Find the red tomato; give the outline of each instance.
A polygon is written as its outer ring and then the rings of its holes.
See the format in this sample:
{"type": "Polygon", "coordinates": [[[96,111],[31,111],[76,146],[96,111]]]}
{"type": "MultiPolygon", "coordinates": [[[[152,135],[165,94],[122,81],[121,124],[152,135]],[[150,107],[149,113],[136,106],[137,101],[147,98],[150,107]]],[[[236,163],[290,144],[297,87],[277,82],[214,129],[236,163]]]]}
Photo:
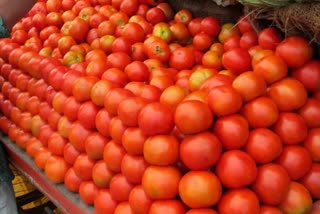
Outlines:
{"type": "Polygon", "coordinates": [[[158,102],[154,102],[154,103],[147,104],[147,105],[143,107],[139,113],[138,118],[138,125],[141,130],[147,135],[166,134],[170,133],[172,130],[174,126],[174,115],[171,109],[168,107],[158,102]]]}
{"type": "Polygon", "coordinates": [[[97,195],[99,191],[99,188],[95,185],[93,181],[89,180],[91,181],[82,181],[79,187],[79,195],[82,201],[86,203],[87,204],[92,205],[94,204],[94,200],[97,195]]]}
{"type": "Polygon", "coordinates": [[[212,37],[217,36],[219,33],[221,28],[220,21],[216,18],[208,16],[206,17],[205,17],[201,20],[200,27],[201,31],[202,31],[206,33],[212,37]]]}
{"type": "Polygon", "coordinates": [[[99,190],[94,199],[94,203],[95,211],[97,214],[112,213],[113,213],[116,208],[117,204],[117,203],[113,198],[109,190],[110,189],[105,188],[99,190]]]}
{"type": "Polygon", "coordinates": [[[92,179],[92,170],[96,161],[88,156],[87,154],[83,153],[76,158],[76,159],[73,165],[73,167],[77,176],[84,181],[88,181],[92,179]]]}
{"type": "Polygon", "coordinates": [[[280,165],[272,163],[268,163],[270,164],[265,164],[258,167],[258,172],[257,177],[252,186],[254,191],[257,195],[259,199],[263,204],[268,205],[277,205],[283,201],[287,195],[289,191],[290,182],[291,182],[290,178],[285,168],[280,165]]]}
{"type": "Polygon", "coordinates": [[[150,23],[154,25],[161,22],[165,22],[166,18],[166,15],[164,11],[157,7],[153,7],[149,9],[146,14],[146,20],[150,23]]]}
{"type": "Polygon", "coordinates": [[[222,187],[220,182],[217,176],[211,172],[205,171],[190,171],[183,175],[179,183],[179,194],[182,200],[188,207],[193,208],[199,208],[210,207],[216,204],[219,200],[222,194],[222,187]],[[197,182],[197,185],[192,185],[193,182],[197,182]]]}
{"type": "Polygon", "coordinates": [[[278,45],[282,40],[282,38],[276,28],[270,27],[264,29],[259,33],[258,37],[258,41],[259,45],[260,46],[264,49],[275,50],[278,45]]]}
{"type": "Polygon", "coordinates": [[[311,155],[307,149],[301,146],[295,145],[288,145],[283,147],[283,150],[276,162],[284,167],[287,171],[291,179],[294,180],[300,179],[302,177],[310,170],[312,163],[311,155]]]}
{"type": "Polygon", "coordinates": [[[227,150],[236,149],[241,149],[245,144],[246,146],[249,135],[249,125],[246,119],[242,116],[238,114],[234,114],[226,116],[222,117],[219,117],[216,121],[213,128],[213,131],[221,141],[223,148],[227,150]]]}
{"type": "Polygon", "coordinates": [[[291,111],[299,109],[301,107],[306,103],[307,99],[307,91],[303,85],[302,83],[295,79],[288,77],[277,82],[273,83],[270,87],[268,91],[268,96],[275,102],[277,106],[280,111],[291,111]]]}
{"type": "Polygon", "coordinates": [[[171,199],[175,198],[178,194],[178,192],[179,182],[182,176],[182,175],[178,168],[173,166],[149,166],[145,171],[142,178],[142,186],[148,197],[159,200],[160,199],[171,199]]]}
{"type": "Polygon", "coordinates": [[[176,109],[174,115],[174,121],[176,126],[182,133],[187,134],[193,134],[201,132],[207,130],[212,125],[213,121],[213,115],[208,105],[200,101],[196,100],[186,100],[182,102],[176,107],[176,109]]]}
{"type": "Polygon", "coordinates": [[[117,173],[121,171],[121,163],[124,156],[126,152],[122,146],[121,144],[116,143],[112,140],[108,142],[104,149],[103,154],[103,158],[106,163],[108,168],[114,172],[118,172],[117,173]]]}
{"type": "Polygon", "coordinates": [[[146,194],[142,186],[140,185],[136,185],[131,191],[129,195],[129,199],[128,200],[133,212],[138,213],[144,214],[148,214],[149,209],[152,203],[152,201],[146,194]]]}
{"type": "Polygon", "coordinates": [[[304,141],[303,140],[303,145],[309,152],[314,163],[315,162],[319,162],[320,160],[320,149],[319,151],[320,145],[320,140],[319,142],[320,136],[320,128],[311,128],[313,129],[309,129],[308,134],[304,141]]]}
{"type": "Polygon", "coordinates": [[[287,76],[288,72],[288,68],[284,60],[280,57],[276,55],[271,54],[261,58],[259,61],[257,61],[253,67],[253,71],[258,74],[262,76],[267,83],[267,84],[271,84],[282,79],[287,76]]]}
{"type": "Polygon", "coordinates": [[[239,150],[230,150],[223,153],[216,166],[216,172],[221,182],[225,187],[232,188],[237,188],[244,187],[251,184],[255,181],[257,174],[257,167],[255,162],[253,158],[248,154],[243,151],[239,150]]]}
{"type": "Polygon", "coordinates": [[[246,32],[248,32],[254,30],[252,24],[250,20],[247,16],[240,16],[237,23],[238,25],[238,27],[240,31],[242,34],[246,32]]]}
{"type": "Polygon", "coordinates": [[[169,63],[170,67],[172,67],[178,70],[189,69],[190,69],[194,66],[195,62],[195,56],[194,52],[191,48],[185,47],[179,47],[172,52],[169,59],[169,63]]]}
{"type": "Polygon", "coordinates": [[[243,33],[240,39],[240,48],[248,50],[252,47],[256,46],[257,44],[258,46],[258,36],[256,32],[257,31],[251,30],[253,31],[250,31],[243,33]]]}
{"type": "Polygon", "coordinates": [[[222,63],[225,68],[231,71],[236,75],[238,75],[244,72],[251,70],[251,58],[247,50],[244,50],[240,48],[235,48],[224,53],[222,57],[222,63]]]}
{"type": "Polygon", "coordinates": [[[278,135],[273,132],[269,129],[265,128],[259,128],[251,130],[248,138],[247,143],[244,148],[245,151],[259,164],[265,164],[270,162],[274,160],[279,157],[282,151],[282,144],[281,140],[278,135]],[[263,142],[265,143],[260,143],[263,142]]]}
{"type": "Polygon", "coordinates": [[[271,99],[267,97],[263,96],[261,96],[245,104],[241,110],[241,114],[246,118],[250,126],[250,127],[257,128],[269,127],[274,124],[277,120],[278,119],[279,111],[275,102],[271,99]]]}
{"type": "Polygon", "coordinates": [[[149,210],[149,214],[168,213],[182,214],[186,213],[187,209],[185,205],[180,200],[174,199],[170,199],[172,200],[157,200],[153,202],[152,203],[149,210]]]}
{"type": "Polygon", "coordinates": [[[247,188],[240,188],[238,189],[228,190],[227,192],[222,195],[221,199],[218,204],[218,212],[221,214],[231,214],[229,213],[246,214],[250,213],[253,214],[259,214],[260,205],[259,202],[257,195],[251,190],[247,188]]]}
{"type": "Polygon", "coordinates": [[[242,98],[240,94],[231,86],[227,85],[221,85],[223,86],[218,86],[210,90],[209,94],[208,95],[208,104],[213,113],[218,116],[223,116],[233,114],[237,112],[241,109],[242,105],[242,98]]]}
{"type": "Polygon", "coordinates": [[[121,164],[121,171],[128,181],[129,182],[136,185],[141,184],[142,177],[144,173],[144,172],[149,165],[146,161],[142,155],[131,155],[127,153],[123,158],[121,164]]]}
{"type": "Polygon", "coordinates": [[[186,9],[182,9],[178,11],[177,11],[174,16],[174,21],[177,22],[178,22],[188,25],[188,24],[193,18],[193,16],[190,10],[186,9]]]}
{"type": "Polygon", "coordinates": [[[318,163],[313,163],[310,170],[308,171],[306,175],[305,175],[301,178],[300,183],[304,185],[309,191],[313,199],[319,199],[320,197],[320,193],[319,188],[320,190],[320,184],[319,180],[320,176],[320,164],[318,163]]]}
{"type": "Polygon", "coordinates": [[[293,181],[290,184],[289,191],[285,198],[279,205],[280,210],[284,213],[290,213],[297,212],[297,210],[302,213],[310,213],[310,212],[312,208],[312,199],[310,194],[308,190],[301,184],[297,182],[293,181]]]}
{"type": "Polygon", "coordinates": [[[309,41],[302,37],[294,36],[292,36],[285,39],[280,43],[277,46],[275,51],[276,55],[280,56],[290,68],[297,68],[304,65],[304,64],[312,58],[314,50],[312,45],[309,42],[309,41]]]}
{"type": "Polygon", "coordinates": [[[278,119],[274,125],[273,126],[273,130],[280,138],[284,144],[290,144],[288,145],[297,144],[301,143],[307,136],[308,130],[307,124],[303,118],[303,117],[296,113],[292,112],[282,112],[281,114],[280,112],[278,119]]]}
{"type": "Polygon", "coordinates": [[[124,132],[122,138],[122,144],[124,148],[128,154],[137,155],[143,155],[143,149],[145,140],[146,142],[147,137],[141,130],[141,129],[134,127],[128,127],[124,132]]]}
{"type": "Polygon", "coordinates": [[[316,92],[320,90],[319,81],[320,83],[320,62],[317,60],[311,60],[302,66],[294,70],[291,74],[292,76],[301,82],[308,91],[312,92],[316,92]]]}
{"type": "Polygon", "coordinates": [[[191,135],[193,136],[186,136],[182,141],[180,145],[180,159],[185,166],[192,170],[204,170],[209,168],[216,164],[216,163],[220,157],[222,150],[221,141],[213,134],[209,132],[202,132],[202,133],[191,135]]]}
{"type": "Polygon", "coordinates": [[[129,197],[130,191],[133,189],[134,185],[128,182],[128,181],[125,176],[121,173],[119,173],[112,177],[110,183],[110,187],[109,187],[112,198],[118,202],[120,202],[127,201],[129,197]]]}

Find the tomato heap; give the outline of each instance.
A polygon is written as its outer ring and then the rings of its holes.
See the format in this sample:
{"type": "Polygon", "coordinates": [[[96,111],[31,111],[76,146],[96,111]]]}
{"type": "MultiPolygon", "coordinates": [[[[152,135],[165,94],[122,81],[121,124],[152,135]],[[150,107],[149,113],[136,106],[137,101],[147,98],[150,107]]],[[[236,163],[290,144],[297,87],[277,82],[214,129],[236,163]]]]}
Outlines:
{"type": "Polygon", "coordinates": [[[78,193],[83,202],[93,206],[97,213],[186,213],[190,214],[231,213],[309,213],[313,205],[320,197],[320,61],[314,57],[312,45],[302,37],[294,36],[283,39],[274,28],[265,28],[258,35],[245,17],[241,17],[236,24],[230,23],[222,24],[214,17],[193,17],[191,11],[184,9],[174,12],[167,2],[152,0],[48,0],[37,2],[28,15],[14,26],[11,38],[0,39],[1,75],[1,130],[18,146],[34,159],[35,166],[44,171],[49,180],[55,183],[63,183],[69,191],[78,193]]]}

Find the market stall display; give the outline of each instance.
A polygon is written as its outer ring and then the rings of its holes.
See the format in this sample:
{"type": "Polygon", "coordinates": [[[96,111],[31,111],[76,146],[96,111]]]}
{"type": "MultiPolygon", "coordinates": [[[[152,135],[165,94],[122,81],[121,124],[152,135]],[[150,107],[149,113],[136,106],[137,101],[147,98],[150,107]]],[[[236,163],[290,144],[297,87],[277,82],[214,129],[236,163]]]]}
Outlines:
{"type": "Polygon", "coordinates": [[[169,2],[150,0],[39,0],[27,16],[14,26],[11,38],[0,39],[0,99],[2,140],[9,152],[9,159],[23,172],[59,207],[66,213],[215,213],[227,214],[232,213],[309,213],[318,208],[320,196],[320,60],[314,55],[315,47],[307,38],[300,35],[285,36],[276,28],[268,26],[256,31],[249,18],[242,14],[235,14],[234,21],[212,16],[196,16],[188,9],[173,10],[169,2]]]}

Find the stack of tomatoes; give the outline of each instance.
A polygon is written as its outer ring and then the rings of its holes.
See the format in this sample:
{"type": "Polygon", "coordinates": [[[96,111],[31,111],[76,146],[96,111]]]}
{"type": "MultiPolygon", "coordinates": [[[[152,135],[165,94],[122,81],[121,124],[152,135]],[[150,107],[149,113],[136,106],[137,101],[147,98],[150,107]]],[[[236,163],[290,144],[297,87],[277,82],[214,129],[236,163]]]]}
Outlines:
{"type": "Polygon", "coordinates": [[[34,159],[35,166],[43,170],[49,180],[55,183],[63,183],[69,191],[78,193],[83,202],[93,206],[97,213],[151,213],[226,214],[309,213],[318,206],[316,201],[320,198],[320,62],[314,55],[314,47],[302,37],[294,36],[283,39],[274,28],[265,28],[258,35],[248,20],[243,16],[235,23],[220,24],[218,17],[193,17],[191,12],[185,9],[174,12],[167,2],[152,0],[48,0],[37,2],[28,15],[14,26],[11,37],[0,40],[1,106],[2,116],[0,120],[1,130],[18,146],[34,159]]]}

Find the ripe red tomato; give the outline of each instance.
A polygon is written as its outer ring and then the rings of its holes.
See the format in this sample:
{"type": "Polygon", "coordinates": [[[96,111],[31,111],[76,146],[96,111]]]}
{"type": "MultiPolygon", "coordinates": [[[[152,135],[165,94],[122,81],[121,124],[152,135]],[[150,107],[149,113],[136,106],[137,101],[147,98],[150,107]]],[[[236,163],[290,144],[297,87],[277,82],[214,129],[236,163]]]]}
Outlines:
{"type": "Polygon", "coordinates": [[[109,189],[105,188],[99,190],[94,199],[94,203],[95,211],[97,214],[109,213],[113,213],[117,205],[117,202],[113,199],[109,189]]]}
{"type": "Polygon", "coordinates": [[[320,143],[319,139],[320,135],[320,128],[311,128],[313,129],[309,129],[308,134],[304,141],[303,140],[303,145],[309,152],[314,163],[315,162],[319,162],[320,158],[320,152],[319,147],[320,149],[320,143]]]}
{"type": "Polygon", "coordinates": [[[258,37],[258,41],[259,45],[260,46],[264,49],[275,50],[278,45],[282,40],[282,38],[276,28],[270,27],[266,28],[265,28],[259,33],[258,37]]]}
{"type": "Polygon", "coordinates": [[[202,132],[202,133],[191,135],[193,136],[186,136],[182,141],[180,145],[180,159],[185,166],[192,170],[204,170],[214,166],[220,157],[222,151],[222,147],[221,142],[215,135],[209,132],[202,132]]]}
{"type": "Polygon", "coordinates": [[[127,153],[124,156],[121,163],[121,171],[122,173],[126,178],[129,182],[136,185],[141,184],[142,177],[144,173],[144,172],[149,165],[142,155],[132,155],[127,153]]]}
{"type": "Polygon", "coordinates": [[[320,83],[320,62],[316,60],[311,60],[302,66],[294,70],[291,74],[292,76],[301,82],[308,91],[312,92],[316,92],[320,90],[319,81],[320,83]]]}
{"type": "Polygon", "coordinates": [[[283,147],[281,140],[278,135],[269,129],[265,128],[259,128],[251,130],[246,144],[244,148],[245,151],[259,164],[265,164],[275,160],[275,159],[279,157],[282,151],[282,147],[283,147]],[[260,142],[265,142],[263,143],[260,142]]]}
{"type": "Polygon", "coordinates": [[[200,101],[196,100],[186,100],[182,102],[176,107],[176,109],[174,115],[174,121],[176,126],[182,133],[187,134],[193,134],[201,132],[207,130],[212,125],[213,121],[213,115],[208,105],[200,101]]]}
{"type": "Polygon", "coordinates": [[[128,201],[129,195],[134,186],[132,183],[129,183],[125,176],[121,173],[114,175],[111,179],[110,183],[110,187],[109,187],[112,198],[118,202],[128,201]]]}
{"type": "Polygon", "coordinates": [[[297,145],[288,145],[283,147],[283,151],[282,152],[276,161],[278,163],[284,167],[287,171],[289,175],[292,180],[296,180],[301,178],[310,170],[312,163],[311,155],[307,149],[301,146],[297,145]]]}
{"type": "Polygon", "coordinates": [[[194,66],[195,62],[195,56],[194,52],[191,48],[185,47],[180,47],[172,51],[172,52],[169,59],[169,63],[170,67],[177,69],[177,70],[190,69],[194,66]]]}
{"type": "Polygon", "coordinates": [[[92,180],[87,180],[89,181],[82,181],[79,187],[79,195],[82,201],[86,203],[87,204],[92,205],[94,204],[94,200],[97,195],[99,191],[99,189],[94,183],[92,180]]]}
{"type": "Polygon", "coordinates": [[[248,154],[243,151],[239,150],[230,150],[222,153],[221,157],[217,163],[216,168],[216,173],[221,182],[225,187],[232,188],[239,188],[244,187],[251,184],[255,181],[257,174],[257,167],[255,162],[253,158],[248,154]]]}
{"type": "Polygon", "coordinates": [[[280,165],[273,163],[268,163],[270,164],[265,164],[258,167],[257,177],[252,186],[253,189],[256,194],[261,202],[266,205],[277,205],[283,201],[287,195],[289,191],[290,182],[291,182],[290,178],[285,168],[280,165]]]}
{"type": "Polygon", "coordinates": [[[171,165],[172,166],[154,166],[150,165],[145,171],[142,178],[142,186],[148,197],[159,200],[160,199],[171,199],[175,198],[178,194],[178,192],[179,182],[182,176],[182,175],[178,168],[171,165]]]}
{"type": "Polygon", "coordinates": [[[280,111],[291,111],[296,110],[303,106],[306,103],[307,99],[307,91],[303,84],[297,80],[289,77],[287,77],[277,82],[273,83],[270,87],[268,91],[268,96],[275,102],[277,106],[280,111]]]}
{"type": "Polygon", "coordinates": [[[296,113],[292,112],[284,112],[280,113],[278,118],[272,129],[280,138],[283,143],[286,144],[292,145],[301,143],[306,137],[308,132],[308,128],[306,123],[302,116],[296,113]]]}
{"type": "Polygon", "coordinates": [[[297,68],[304,65],[304,64],[312,58],[314,50],[312,45],[305,38],[296,36],[292,36],[285,39],[280,43],[276,46],[275,54],[281,57],[290,68],[297,68]]]}
{"type": "Polygon", "coordinates": [[[218,212],[221,214],[227,214],[231,213],[246,214],[250,213],[255,214],[259,214],[260,205],[259,202],[257,195],[251,190],[247,188],[238,188],[236,189],[232,189],[225,192],[218,203],[218,212]]]}
{"type": "Polygon", "coordinates": [[[235,48],[233,49],[228,51],[223,54],[222,59],[222,63],[225,68],[229,70],[236,75],[238,75],[244,72],[252,70],[251,69],[251,58],[247,50],[246,50],[239,48],[235,48]]]}
{"type": "Polygon", "coordinates": [[[172,130],[174,126],[174,115],[171,109],[168,107],[164,105],[159,102],[156,102],[148,104],[141,109],[138,116],[138,125],[141,130],[147,135],[166,134],[170,133],[172,130]]]}
{"type": "Polygon", "coordinates": [[[219,200],[222,194],[222,187],[220,182],[217,176],[211,172],[205,171],[190,171],[183,175],[179,183],[179,194],[182,200],[188,207],[193,208],[199,208],[210,207],[216,204],[219,200]],[[197,182],[197,186],[192,184],[193,182],[197,182]]]}
{"type": "Polygon", "coordinates": [[[251,127],[256,128],[260,128],[269,127],[274,124],[277,120],[278,119],[279,111],[276,104],[272,99],[265,96],[261,96],[245,104],[241,110],[241,114],[246,118],[250,126],[251,127]]]}
{"type": "Polygon", "coordinates": [[[91,181],[92,177],[92,170],[96,161],[88,156],[86,153],[81,153],[76,159],[73,165],[73,167],[77,176],[84,181],[91,181]]]}
{"type": "Polygon", "coordinates": [[[157,136],[152,136],[147,138],[144,144],[143,149],[143,155],[146,161],[150,164],[154,165],[165,166],[176,163],[178,161],[179,157],[179,143],[178,139],[174,136],[170,135],[155,135],[157,136]],[[166,154],[165,156],[162,154],[166,154]]]}
{"type": "Polygon", "coordinates": [[[249,135],[249,125],[247,121],[242,115],[237,114],[234,114],[226,116],[222,117],[219,117],[216,121],[213,127],[213,131],[221,141],[222,145],[223,148],[227,150],[236,149],[241,149],[245,144],[246,146],[249,135]]]}
{"type": "Polygon", "coordinates": [[[179,200],[175,199],[171,199],[169,200],[157,200],[153,202],[152,203],[149,210],[149,214],[165,213],[169,213],[182,214],[186,213],[187,209],[184,203],[183,203],[179,200]]]}
{"type": "Polygon", "coordinates": [[[284,213],[296,212],[298,210],[302,213],[310,213],[310,212],[312,208],[312,199],[310,194],[308,190],[300,183],[293,181],[291,181],[288,194],[287,194],[285,198],[279,205],[280,210],[284,213]]]}
{"type": "Polygon", "coordinates": [[[149,212],[150,207],[152,203],[152,201],[146,194],[142,186],[140,185],[136,185],[131,191],[129,195],[129,199],[128,200],[133,212],[138,213],[144,214],[148,214],[149,212]]]}

